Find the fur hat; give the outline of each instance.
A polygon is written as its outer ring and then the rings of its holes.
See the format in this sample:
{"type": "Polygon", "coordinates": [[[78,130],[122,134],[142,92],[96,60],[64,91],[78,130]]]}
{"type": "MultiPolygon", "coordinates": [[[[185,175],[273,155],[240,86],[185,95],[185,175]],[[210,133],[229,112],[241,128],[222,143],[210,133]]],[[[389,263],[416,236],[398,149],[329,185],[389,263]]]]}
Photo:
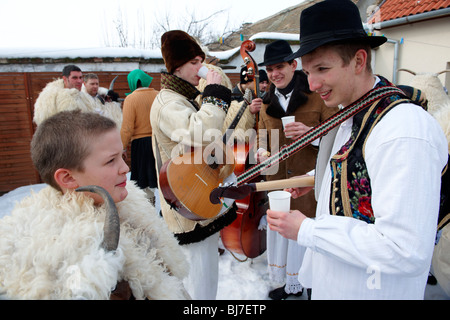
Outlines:
{"type": "Polygon", "coordinates": [[[197,56],[202,56],[202,63],[205,58],[205,54],[195,39],[185,32],[180,30],[173,30],[164,33],[161,38],[161,50],[164,61],[167,69],[169,73],[173,74],[176,69],[197,56]]]}

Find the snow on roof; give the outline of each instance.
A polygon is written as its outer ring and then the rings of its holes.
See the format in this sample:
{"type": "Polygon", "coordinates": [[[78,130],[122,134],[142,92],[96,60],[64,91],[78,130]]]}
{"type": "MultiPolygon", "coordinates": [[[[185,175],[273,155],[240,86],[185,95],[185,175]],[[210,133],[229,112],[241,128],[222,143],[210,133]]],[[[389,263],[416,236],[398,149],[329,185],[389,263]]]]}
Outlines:
{"type": "MultiPolygon", "coordinates": [[[[71,59],[82,58],[116,58],[120,57],[127,58],[158,59],[162,59],[162,57],[160,49],[145,49],[123,48],[110,47],[96,48],[60,48],[36,48],[18,47],[16,48],[0,48],[0,58],[7,59],[33,58],[50,59],[56,59],[67,58],[71,59]]],[[[253,35],[249,40],[268,39],[277,40],[282,39],[288,41],[299,41],[299,35],[274,32],[263,32],[253,35]]],[[[221,60],[225,60],[233,56],[241,48],[237,47],[229,50],[213,52],[209,52],[210,55],[215,56],[221,60]]]]}
{"type": "Polygon", "coordinates": [[[255,41],[253,40],[262,39],[283,40],[290,41],[299,41],[299,34],[286,33],[272,32],[259,32],[261,33],[257,33],[250,37],[250,40],[255,41]]]}
{"type": "Polygon", "coordinates": [[[148,49],[118,48],[111,47],[95,48],[27,48],[23,47],[21,48],[0,48],[0,58],[51,58],[55,59],[62,58],[85,58],[100,57],[109,58],[120,57],[141,58],[150,59],[152,58],[161,59],[161,51],[157,49],[152,50],[148,49]]]}

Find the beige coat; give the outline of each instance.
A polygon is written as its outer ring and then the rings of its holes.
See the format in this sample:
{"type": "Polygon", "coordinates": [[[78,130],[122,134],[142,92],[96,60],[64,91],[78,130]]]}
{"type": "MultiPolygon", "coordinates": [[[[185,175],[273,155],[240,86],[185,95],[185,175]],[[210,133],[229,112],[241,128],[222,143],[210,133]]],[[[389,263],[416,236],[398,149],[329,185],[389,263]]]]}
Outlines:
{"type": "MultiPolygon", "coordinates": [[[[197,147],[204,147],[211,142],[203,140],[204,134],[209,130],[214,130],[221,132],[231,123],[240,108],[241,104],[233,102],[230,107],[227,114],[215,105],[211,103],[203,103],[199,111],[182,95],[168,89],[162,89],[156,98],[152,106],[150,117],[153,131],[153,145],[155,158],[159,152],[161,159],[161,165],[179,154],[184,148],[197,147]]],[[[194,231],[196,227],[204,227],[209,225],[218,218],[209,219],[201,221],[197,221],[189,220],[170,208],[159,188],[161,203],[162,214],[170,229],[174,233],[178,235],[194,231]]],[[[255,117],[247,109],[244,113],[236,129],[245,130],[254,126],[255,122],[255,117]]]]}

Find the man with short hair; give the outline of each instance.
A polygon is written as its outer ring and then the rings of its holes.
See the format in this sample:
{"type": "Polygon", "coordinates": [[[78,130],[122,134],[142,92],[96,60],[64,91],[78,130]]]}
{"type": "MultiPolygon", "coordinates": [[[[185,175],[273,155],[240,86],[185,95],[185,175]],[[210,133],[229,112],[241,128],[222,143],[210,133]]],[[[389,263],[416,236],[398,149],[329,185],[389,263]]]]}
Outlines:
{"type": "Polygon", "coordinates": [[[65,66],[62,72],[63,79],[65,88],[70,89],[74,88],[78,90],[79,91],[81,91],[83,80],[82,72],[80,68],[74,65],[69,65],[65,66]]]}
{"type": "Polygon", "coordinates": [[[103,105],[106,101],[103,98],[99,93],[99,78],[96,74],[92,73],[89,73],[84,76],[84,86],[83,88],[85,92],[95,99],[98,99],[103,105]]]}
{"type": "Polygon", "coordinates": [[[39,95],[36,101],[33,121],[38,125],[45,119],[58,112],[77,109],[88,112],[96,112],[101,114],[114,120],[120,129],[122,122],[122,112],[120,103],[116,102],[110,102],[103,105],[99,99],[94,99],[87,93],[82,91],[83,79],[83,75],[81,69],[75,65],[68,65],[63,68],[62,75],[62,79],[58,79],[48,83],[39,95]]]}

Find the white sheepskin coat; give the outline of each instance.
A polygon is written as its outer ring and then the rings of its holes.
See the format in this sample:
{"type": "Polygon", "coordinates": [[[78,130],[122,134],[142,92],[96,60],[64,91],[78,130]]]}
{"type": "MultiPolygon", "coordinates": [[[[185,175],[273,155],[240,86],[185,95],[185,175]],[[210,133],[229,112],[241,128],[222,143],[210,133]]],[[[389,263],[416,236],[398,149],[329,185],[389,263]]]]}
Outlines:
{"type": "Polygon", "coordinates": [[[72,192],[65,195],[49,186],[26,198],[15,207],[11,215],[0,219],[0,297],[12,299],[109,299],[111,292],[120,280],[128,281],[135,299],[187,299],[181,279],[187,275],[188,267],[185,257],[172,234],[146,198],[144,192],[130,181],[127,187],[129,194],[125,200],[117,204],[121,223],[119,246],[115,252],[105,252],[101,247],[105,214],[104,206],[94,208],[92,199],[81,193],[72,192]]]}
{"type": "Polygon", "coordinates": [[[449,153],[450,151],[450,96],[444,91],[443,86],[437,75],[432,73],[416,74],[410,82],[409,85],[422,91],[425,95],[428,101],[428,111],[438,122],[447,138],[449,153]]]}
{"type": "Polygon", "coordinates": [[[122,123],[122,112],[120,103],[112,102],[108,102],[103,105],[98,99],[93,99],[90,95],[83,91],[79,91],[75,88],[69,89],[64,88],[64,83],[63,79],[57,79],[47,84],[36,101],[35,105],[33,121],[38,125],[49,117],[59,112],[77,109],[87,112],[96,112],[115,121],[119,129],[122,123]]]}

